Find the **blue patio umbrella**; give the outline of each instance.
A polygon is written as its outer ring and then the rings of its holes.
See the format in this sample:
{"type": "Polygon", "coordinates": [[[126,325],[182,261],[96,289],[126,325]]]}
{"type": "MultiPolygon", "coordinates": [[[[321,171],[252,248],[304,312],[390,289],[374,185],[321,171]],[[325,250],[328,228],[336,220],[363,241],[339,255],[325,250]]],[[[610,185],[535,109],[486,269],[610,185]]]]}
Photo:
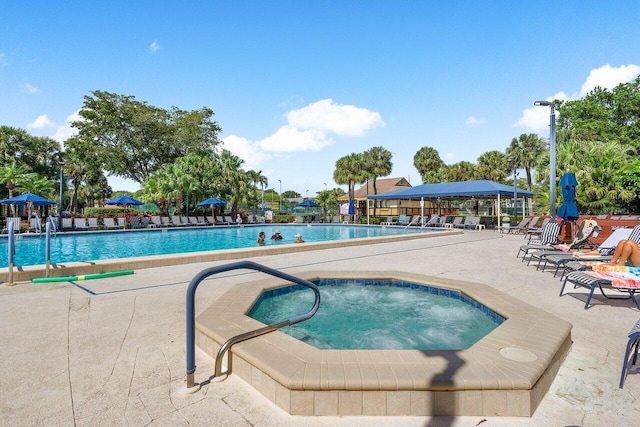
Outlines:
{"type": "Polygon", "coordinates": [[[29,203],[35,206],[48,206],[55,205],[56,202],[38,195],[30,193],[26,193],[21,195],[6,199],[0,201],[0,204],[4,204],[25,205],[29,203]]]}
{"type": "Polygon", "coordinates": [[[133,205],[142,205],[145,203],[143,202],[135,199],[131,197],[126,195],[122,195],[113,199],[104,201],[104,204],[113,205],[120,205],[124,206],[133,205]]]}
{"type": "Polygon", "coordinates": [[[211,197],[197,204],[198,207],[202,207],[211,206],[212,214],[213,216],[214,214],[214,210],[215,206],[224,206],[227,204],[225,201],[218,199],[214,197],[211,197]]]}
{"type": "Polygon", "coordinates": [[[577,206],[575,202],[576,187],[578,183],[575,176],[572,172],[568,171],[561,177],[560,184],[563,197],[563,202],[557,212],[560,217],[567,221],[574,221],[579,218],[579,214],[577,206]]]}
{"type": "Polygon", "coordinates": [[[214,197],[211,197],[197,204],[198,207],[213,206],[223,206],[227,204],[226,202],[221,200],[214,197]]]}
{"type": "Polygon", "coordinates": [[[297,204],[296,206],[299,207],[306,207],[304,208],[311,207],[319,207],[321,206],[317,203],[311,200],[306,200],[302,202],[297,204]]]}

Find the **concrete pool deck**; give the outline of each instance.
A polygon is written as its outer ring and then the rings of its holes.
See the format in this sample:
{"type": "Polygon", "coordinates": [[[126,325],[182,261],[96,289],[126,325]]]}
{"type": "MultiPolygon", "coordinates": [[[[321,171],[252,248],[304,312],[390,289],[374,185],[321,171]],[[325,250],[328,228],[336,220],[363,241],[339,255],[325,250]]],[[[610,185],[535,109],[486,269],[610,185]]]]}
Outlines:
{"type": "MultiPolygon", "coordinates": [[[[551,273],[538,272],[515,257],[523,237],[473,230],[463,234],[363,246],[327,249],[256,257],[251,260],[291,274],[321,270],[350,271],[397,271],[486,284],[572,323],[572,347],[549,390],[532,417],[490,417],[482,416],[444,417],[290,416],[234,374],[222,382],[205,385],[200,392],[189,395],[181,394],[185,372],[185,293],[188,282],[200,269],[229,262],[220,261],[136,270],[135,275],[80,282],[43,284],[20,283],[12,287],[0,287],[1,353],[0,424],[5,425],[166,425],[297,426],[301,425],[372,426],[594,426],[634,425],[640,417],[640,369],[633,368],[622,391],[617,387],[628,333],[640,316],[630,301],[611,301],[595,295],[592,308],[584,310],[585,290],[570,290],[563,298],[558,296],[561,284],[551,273]]],[[[208,279],[197,291],[196,307],[198,314],[236,284],[265,278],[259,273],[239,270],[208,279]]],[[[201,351],[196,351],[197,381],[201,381],[213,373],[213,360],[201,351]]]]}

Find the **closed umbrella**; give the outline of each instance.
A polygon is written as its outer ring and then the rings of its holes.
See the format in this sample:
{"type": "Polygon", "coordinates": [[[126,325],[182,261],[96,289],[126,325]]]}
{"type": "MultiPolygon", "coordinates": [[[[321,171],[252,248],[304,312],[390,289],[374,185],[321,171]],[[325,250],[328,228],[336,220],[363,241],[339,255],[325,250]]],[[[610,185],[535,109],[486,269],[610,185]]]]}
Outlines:
{"type": "MultiPolygon", "coordinates": [[[[561,190],[563,197],[563,202],[558,210],[557,214],[567,222],[573,222],[579,218],[579,214],[575,199],[576,187],[578,183],[575,176],[571,171],[567,171],[562,177],[560,181],[561,190]]],[[[571,238],[573,241],[574,235],[574,228],[572,225],[571,230],[571,238]]]]}
{"type": "Polygon", "coordinates": [[[560,184],[563,197],[563,202],[558,211],[558,216],[568,221],[574,221],[579,218],[579,214],[577,206],[575,202],[576,187],[578,183],[575,176],[572,172],[568,171],[561,177],[560,184]]]}

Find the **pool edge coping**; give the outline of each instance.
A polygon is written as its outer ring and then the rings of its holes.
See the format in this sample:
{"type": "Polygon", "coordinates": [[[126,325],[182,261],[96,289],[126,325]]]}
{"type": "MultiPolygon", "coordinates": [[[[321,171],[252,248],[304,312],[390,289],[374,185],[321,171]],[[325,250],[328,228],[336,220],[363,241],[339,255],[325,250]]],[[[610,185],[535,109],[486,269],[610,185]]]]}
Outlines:
{"type": "MultiPolygon", "coordinates": [[[[334,414],[293,408],[296,394],[312,392],[324,395],[340,392],[358,392],[363,394],[410,392],[433,400],[431,407],[418,414],[423,415],[484,415],[531,416],[544,396],[571,346],[572,324],[486,285],[470,282],[395,271],[361,272],[337,271],[308,271],[297,275],[308,280],[323,278],[392,278],[459,290],[507,318],[505,322],[469,349],[457,351],[380,350],[319,350],[281,332],[276,332],[233,346],[231,359],[233,371],[291,414],[322,415],[334,414]],[[499,353],[503,349],[518,349],[535,354],[536,361],[510,360],[499,353]],[[435,403],[436,398],[447,400],[456,395],[473,395],[474,404],[435,403]],[[291,398],[279,401],[263,389],[264,382],[274,382],[273,387],[291,398]],[[424,373],[435,370],[441,371],[442,381],[426,383],[424,373]],[[447,373],[450,364],[461,364],[457,370],[447,373]]],[[[197,344],[212,357],[222,342],[234,335],[264,325],[244,315],[264,289],[282,286],[281,279],[265,279],[235,285],[210,306],[204,309],[197,319],[197,344]]],[[[371,413],[341,411],[333,415],[371,415],[371,413]]],[[[410,410],[403,415],[417,415],[410,410]]]]}

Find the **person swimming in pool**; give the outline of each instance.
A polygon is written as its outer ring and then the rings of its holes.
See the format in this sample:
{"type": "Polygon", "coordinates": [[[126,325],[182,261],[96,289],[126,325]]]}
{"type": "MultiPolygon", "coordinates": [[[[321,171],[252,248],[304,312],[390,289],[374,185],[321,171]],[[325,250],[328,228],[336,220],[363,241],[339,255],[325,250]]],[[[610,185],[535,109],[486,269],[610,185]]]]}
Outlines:
{"type": "Polygon", "coordinates": [[[274,233],[271,237],[271,240],[282,240],[283,238],[281,234],[279,229],[276,229],[274,233]]]}
{"type": "Polygon", "coordinates": [[[297,234],[295,237],[295,243],[303,243],[306,242],[302,239],[301,234],[297,234]]]}
{"type": "Polygon", "coordinates": [[[265,239],[266,237],[265,232],[261,231],[256,241],[259,245],[265,245],[265,239]]]}

